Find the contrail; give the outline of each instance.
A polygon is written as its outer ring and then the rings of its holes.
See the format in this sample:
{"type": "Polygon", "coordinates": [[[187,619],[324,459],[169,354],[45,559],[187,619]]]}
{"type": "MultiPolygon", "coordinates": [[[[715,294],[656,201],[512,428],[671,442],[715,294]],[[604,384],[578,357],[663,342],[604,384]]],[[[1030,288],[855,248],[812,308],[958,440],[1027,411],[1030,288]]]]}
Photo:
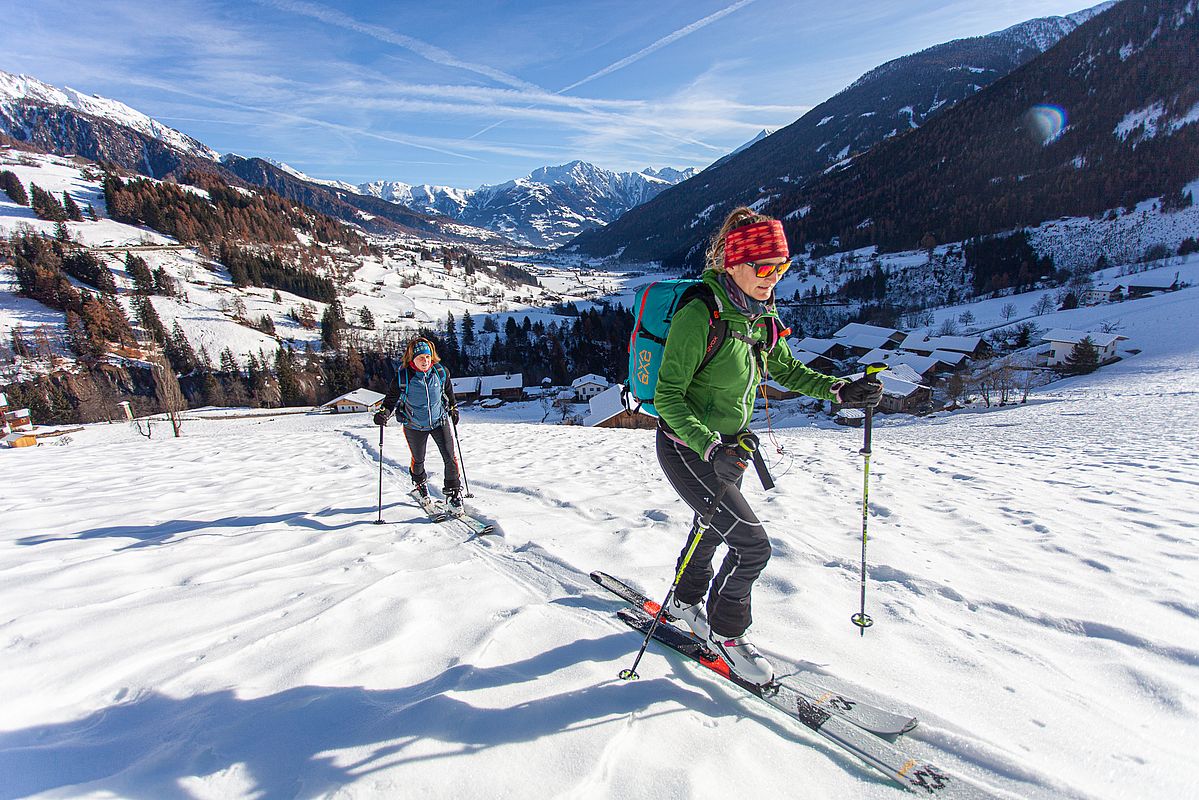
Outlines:
{"type": "Polygon", "coordinates": [[[558,95],[579,86],[609,74],[631,64],[687,35],[696,31],[754,2],[754,0],[741,0],[704,18],[677,30],[647,46],[641,50],[606,67],[558,91],[558,95]]]}
{"type": "MultiPolygon", "coordinates": [[[[740,0],[736,3],[675,31],[649,45],[641,50],[614,63],[553,93],[560,95],[591,81],[612,73],[629,65],[689,34],[694,32],[754,2],[754,0],[740,0]]],[[[466,139],[474,139],[503,124],[509,120],[499,120],[473,134],[466,139]]],[[[700,142],[692,142],[714,149],[710,145],[700,142]]]]}
{"type": "Polygon", "coordinates": [[[423,41],[378,26],[360,22],[338,11],[303,0],[253,0],[258,4],[309,17],[325,23],[361,33],[381,41],[399,46],[435,63],[469,71],[512,87],[543,92],[543,88],[491,67],[461,60],[447,51],[423,41]]]}

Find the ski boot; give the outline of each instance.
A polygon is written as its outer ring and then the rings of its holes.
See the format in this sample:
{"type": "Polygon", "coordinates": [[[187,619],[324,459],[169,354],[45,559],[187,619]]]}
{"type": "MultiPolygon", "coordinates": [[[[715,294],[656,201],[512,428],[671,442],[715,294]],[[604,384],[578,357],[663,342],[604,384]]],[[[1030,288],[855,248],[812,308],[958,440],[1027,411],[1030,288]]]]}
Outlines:
{"type": "Polygon", "coordinates": [[[414,491],[422,502],[430,498],[426,482],[421,482],[414,485],[414,491]]]}
{"type": "Polygon", "coordinates": [[[666,613],[678,619],[685,621],[696,637],[706,641],[710,633],[710,629],[704,608],[701,604],[681,604],[676,596],[672,596],[666,607],[666,613]]]}
{"type": "Polygon", "coordinates": [[[732,671],[745,680],[758,685],[765,685],[773,682],[774,674],[772,665],[743,634],[737,637],[723,637],[711,632],[707,640],[709,647],[726,661],[732,671]]]}
{"type": "Polygon", "coordinates": [[[461,488],[456,487],[444,489],[444,491],[448,506],[451,512],[459,515],[464,513],[464,503],[461,488]]]}

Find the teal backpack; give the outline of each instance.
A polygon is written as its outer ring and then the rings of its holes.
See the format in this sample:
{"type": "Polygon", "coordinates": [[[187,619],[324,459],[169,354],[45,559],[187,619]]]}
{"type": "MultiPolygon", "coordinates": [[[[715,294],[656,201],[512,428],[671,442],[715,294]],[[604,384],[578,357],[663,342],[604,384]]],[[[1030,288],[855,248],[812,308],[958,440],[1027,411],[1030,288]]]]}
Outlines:
{"type": "Polygon", "coordinates": [[[625,407],[632,412],[640,411],[654,417],[659,416],[654,405],[654,394],[670,324],[674,314],[681,308],[694,300],[701,300],[709,310],[709,332],[705,355],[697,369],[696,375],[707,367],[728,336],[728,325],[720,316],[720,310],[713,289],[700,279],[654,281],[639,292],[635,302],[635,323],[630,339],[628,377],[622,396],[625,407]]]}

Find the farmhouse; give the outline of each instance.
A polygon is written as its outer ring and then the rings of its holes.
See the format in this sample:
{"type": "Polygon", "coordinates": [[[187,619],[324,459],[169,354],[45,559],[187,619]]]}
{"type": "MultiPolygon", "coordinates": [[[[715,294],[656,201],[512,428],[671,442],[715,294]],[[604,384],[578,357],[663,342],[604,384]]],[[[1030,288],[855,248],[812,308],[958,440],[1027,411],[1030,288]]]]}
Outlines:
{"type": "Polygon", "coordinates": [[[336,398],[324,404],[319,408],[336,413],[357,413],[379,410],[379,405],[386,395],[364,388],[360,388],[336,398]]]}
{"type": "Polygon", "coordinates": [[[1158,292],[1173,291],[1179,288],[1178,272],[1171,278],[1151,277],[1129,278],[1123,283],[1127,299],[1134,299],[1158,292]]]}
{"type": "Polygon", "coordinates": [[[985,357],[989,350],[989,346],[981,336],[939,336],[930,338],[915,333],[907,335],[900,345],[900,349],[924,355],[929,355],[938,350],[961,353],[971,358],[985,357]]]}
{"type": "Polygon", "coordinates": [[[587,374],[573,381],[571,385],[575,398],[580,401],[586,401],[605,391],[609,388],[609,384],[607,380],[601,376],[593,374],[587,374]]]}
{"type": "Polygon", "coordinates": [[[886,341],[894,346],[902,342],[906,334],[900,330],[861,323],[848,323],[835,333],[834,337],[844,340],[853,339],[860,336],[867,336],[875,340],[886,341]]]}
{"type": "Polygon", "coordinates": [[[463,377],[451,378],[451,382],[452,388],[456,401],[460,403],[469,403],[478,400],[480,396],[480,389],[481,379],[477,376],[467,376],[463,377]]]}
{"type": "Polygon", "coordinates": [[[1112,333],[1078,331],[1067,329],[1054,329],[1043,335],[1042,340],[1050,344],[1050,350],[1038,353],[1038,357],[1043,366],[1056,366],[1064,364],[1076,345],[1086,338],[1090,338],[1097,350],[1100,364],[1113,360],[1117,357],[1117,342],[1128,337],[1112,333]]]}
{"type": "Polygon", "coordinates": [[[480,389],[479,396],[484,399],[495,398],[507,401],[515,401],[523,399],[523,373],[507,373],[503,375],[483,376],[480,380],[480,389]]]}

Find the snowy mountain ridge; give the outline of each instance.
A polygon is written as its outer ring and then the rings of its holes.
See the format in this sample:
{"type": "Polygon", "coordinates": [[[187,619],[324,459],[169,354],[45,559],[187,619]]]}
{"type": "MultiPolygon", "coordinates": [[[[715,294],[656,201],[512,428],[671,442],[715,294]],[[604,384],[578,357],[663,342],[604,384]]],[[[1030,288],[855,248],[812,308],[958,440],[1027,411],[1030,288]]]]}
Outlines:
{"type": "Polygon", "coordinates": [[[525,176],[502,183],[470,189],[425,185],[416,186],[397,181],[376,181],[358,185],[358,191],[428,213],[446,215],[472,225],[497,231],[520,243],[538,247],[551,247],[565,242],[583,230],[604,225],[629,209],[648,201],[664,190],[696,174],[696,169],[648,168],[633,172],[613,172],[579,159],[565,164],[540,168],[525,176]]]}
{"type": "MultiPolygon", "coordinates": [[[[372,202],[355,199],[354,194],[379,199],[419,212],[447,217],[465,225],[505,235],[526,246],[551,247],[564,242],[583,230],[604,225],[630,209],[696,173],[694,169],[650,168],[637,172],[615,173],[578,160],[563,165],[543,167],[522,178],[473,190],[381,180],[356,185],[345,181],[315,178],[286,163],[271,159],[260,159],[291,178],[339,193],[344,201],[356,206],[372,202]]],[[[82,152],[79,137],[96,135],[75,130],[71,139],[62,140],[63,113],[78,112],[153,138],[182,155],[217,162],[257,184],[263,181],[284,195],[289,190],[256,171],[247,175],[244,163],[254,159],[231,153],[222,155],[204,144],[120,102],[70,89],[60,89],[32,77],[0,71],[0,112],[17,138],[30,139],[29,128],[38,124],[39,144],[65,146],[64,152],[82,152]],[[58,117],[30,119],[30,107],[59,110],[58,117]]],[[[295,198],[317,203],[317,209],[332,214],[328,197],[317,201],[297,188],[295,198]]],[[[169,160],[148,172],[157,178],[174,165],[169,160]]],[[[359,212],[362,222],[381,213],[377,207],[359,212]]],[[[444,228],[448,235],[461,235],[459,227],[444,228]]],[[[104,144],[99,145],[96,154],[114,152],[104,144]]],[[[116,148],[130,155],[136,147],[116,148]]],[[[430,221],[424,227],[442,224],[430,221]]]]}
{"type": "Polygon", "coordinates": [[[87,95],[67,87],[60,89],[35,78],[0,71],[0,106],[20,101],[27,101],[53,106],[63,106],[90,115],[103,118],[145,134],[165,143],[189,155],[216,161],[220,160],[220,154],[197,140],[154,119],[118,101],[96,95],[87,95]]]}

